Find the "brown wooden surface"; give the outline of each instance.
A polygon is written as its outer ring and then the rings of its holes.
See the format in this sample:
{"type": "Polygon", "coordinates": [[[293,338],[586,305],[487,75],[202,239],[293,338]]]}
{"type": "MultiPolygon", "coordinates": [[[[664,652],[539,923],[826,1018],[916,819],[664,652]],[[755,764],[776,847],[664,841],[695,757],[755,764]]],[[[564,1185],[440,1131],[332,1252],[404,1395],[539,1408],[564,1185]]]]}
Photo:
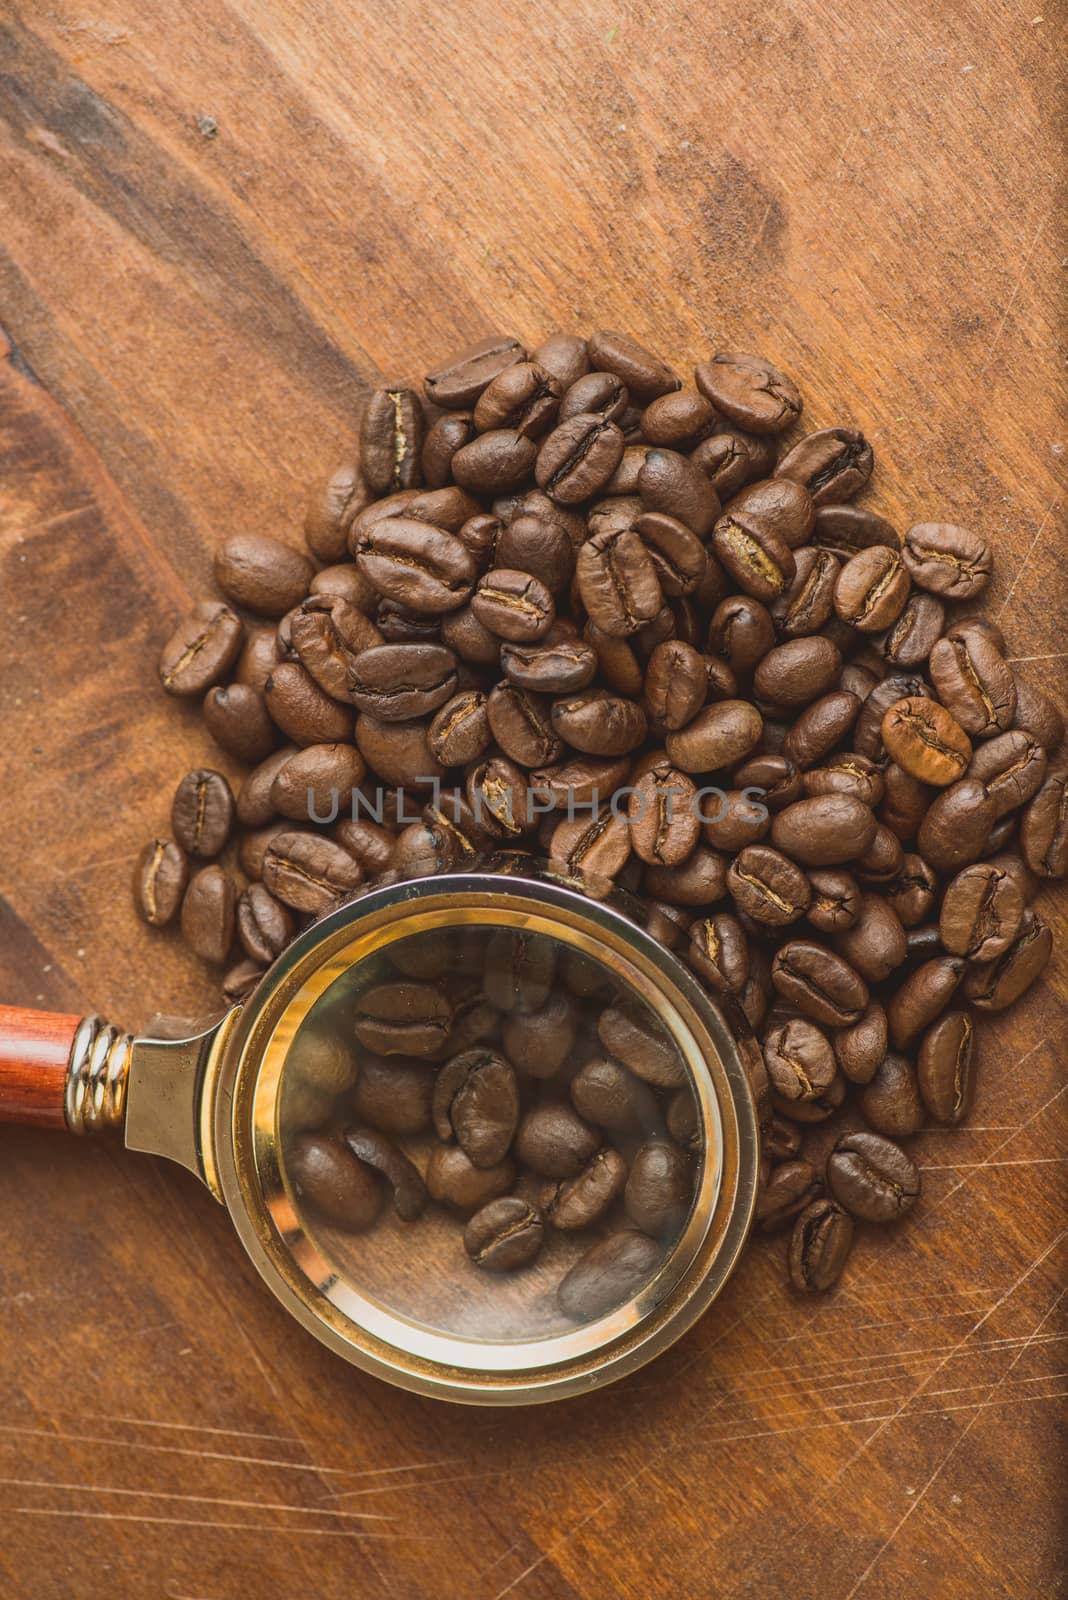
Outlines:
{"type": "MultiPolygon", "coordinates": [[[[855,420],[875,441],[879,467],[869,502],[902,527],[921,514],[974,523],[999,551],[988,603],[1022,668],[1064,699],[1066,412],[1059,335],[1068,242],[1062,216],[1064,6],[798,1],[764,9],[739,0],[525,6],[218,0],[58,1],[6,10],[0,29],[0,318],[16,346],[0,366],[0,522],[4,600],[0,997],[141,1023],[151,1010],[202,1011],[208,980],[169,938],[134,923],[129,867],[141,842],[165,824],[172,782],[193,761],[218,760],[194,717],[155,691],[155,653],[182,605],[206,587],[213,539],[231,529],[295,530],[306,481],[342,455],[364,383],[378,370],[419,375],[434,358],[483,331],[620,326],[682,363],[715,347],[762,348],[799,379],[812,425],[855,420]]],[[[1065,1574],[1056,1425],[1068,1386],[1064,1325],[1067,965],[1062,954],[1038,994],[985,1032],[980,1092],[970,1125],[919,1140],[926,1190],[907,1228],[865,1237],[837,1294],[800,1305],[782,1288],[782,1240],[755,1247],[720,1303],[671,1354],[613,1392],[539,1412],[465,1414],[393,1392],[341,1365],[286,1321],[247,1266],[222,1212],[186,1173],[97,1143],[24,1130],[0,1132],[5,1241],[0,1260],[0,1593],[13,1596],[410,1600],[645,1600],[650,1597],[1052,1596],[1065,1574]]],[[[1043,905],[1065,937],[1064,900],[1043,905]]]]}
{"type": "Polygon", "coordinates": [[[66,1126],[64,1107],[67,1070],[71,1047],[81,1016],[35,1010],[23,1007],[0,1005],[0,1123],[27,1124],[63,1130],[66,1126]]]}

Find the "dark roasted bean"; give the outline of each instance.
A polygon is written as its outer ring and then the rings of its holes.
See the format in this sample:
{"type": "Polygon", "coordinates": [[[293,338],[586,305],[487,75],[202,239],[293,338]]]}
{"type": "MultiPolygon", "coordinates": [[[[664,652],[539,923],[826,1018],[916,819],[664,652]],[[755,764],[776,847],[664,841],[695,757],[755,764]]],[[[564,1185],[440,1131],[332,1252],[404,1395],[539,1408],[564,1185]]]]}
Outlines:
{"type": "Polygon", "coordinates": [[[939,1124],[954,1125],[962,1121],[969,1111],[974,1087],[975,1059],[975,1030],[967,1011],[951,1011],[943,1014],[923,1035],[918,1056],[918,1084],[923,1103],[929,1115],[939,1124]]]}
{"type": "Polygon", "coordinates": [[[809,1206],[796,1219],[789,1249],[789,1269],[791,1283],[796,1290],[804,1292],[822,1292],[831,1288],[841,1275],[852,1244],[853,1224],[847,1212],[833,1200],[824,1197],[809,1206]]]}
{"type": "Polygon", "coordinates": [[[992,554],[986,541],[962,528],[946,523],[920,523],[910,528],[903,542],[903,557],[910,574],[919,587],[954,601],[973,599],[985,587],[992,569],[992,554]]]}
{"type": "Polygon", "coordinates": [[[145,846],[138,859],[134,875],[134,897],[139,914],[150,925],[162,927],[171,922],[178,911],[188,882],[188,864],[184,853],[178,845],[169,840],[155,839],[145,846]]]}
{"type": "Polygon", "coordinates": [[[848,1133],[838,1140],[827,1162],[827,1180],[835,1199],[856,1217],[869,1222],[887,1222],[896,1220],[913,1205],[920,1191],[920,1177],[917,1168],[901,1147],[888,1138],[872,1133],[848,1133]]]}
{"type": "Polygon", "coordinates": [[[808,435],[800,440],[778,464],[777,475],[804,484],[817,507],[851,499],[869,479],[873,464],[873,453],[870,445],[858,430],[847,428],[829,428],[808,435]]]}

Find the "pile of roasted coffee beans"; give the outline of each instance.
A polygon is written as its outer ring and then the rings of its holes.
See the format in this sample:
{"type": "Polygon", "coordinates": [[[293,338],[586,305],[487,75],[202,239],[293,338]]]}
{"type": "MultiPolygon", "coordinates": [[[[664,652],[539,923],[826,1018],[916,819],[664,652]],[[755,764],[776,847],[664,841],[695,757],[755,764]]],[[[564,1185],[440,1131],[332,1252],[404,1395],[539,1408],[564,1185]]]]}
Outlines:
{"type": "Polygon", "coordinates": [[[1068,773],[1061,717],[1046,695],[1014,675],[997,625],[973,613],[993,566],[986,539],[950,522],[918,522],[904,534],[852,502],[872,474],[872,448],[853,427],[800,434],[801,397],[791,380],[760,357],[723,352],[696,367],[692,385],[621,333],[599,332],[588,340],[556,333],[530,353],[514,338],[491,338],[447,361],[417,389],[397,383],[367,398],[356,454],[316,492],[305,526],[306,550],[256,532],[227,537],[215,558],[223,601],[204,601],[165,644],[159,672],[168,693],[200,698],[212,737],[253,768],[238,795],[212,770],[189,773],[174,796],[172,838],[152,841],[137,864],[136,898],[149,923],[179,922],[194,951],[228,968],[223,993],[239,1000],[300,926],[379,876],[455,866],[503,843],[611,879],[644,897],[649,923],[714,993],[736,996],[762,1042],[772,1092],[758,1217],[765,1228],[793,1222],[789,1272],[798,1289],[826,1289],[840,1274],[857,1220],[888,1222],[914,1204],[920,1176],[900,1143],[928,1120],[951,1125],[967,1115],[975,1069],[975,1016],[1010,1005],[1040,973],[1050,956],[1051,932],[1029,904],[1038,884],[1068,871],[1068,773]],[[804,1132],[848,1104],[867,1131],[847,1131],[818,1171],[801,1146],[804,1132]],[[350,792],[378,801],[392,790],[382,822],[350,815],[350,792]]]}
{"type": "Polygon", "coordinates": [[[547,936],[525,930],[453,928],[412,935],[355,968],[304,1022],[287,1054],[280,1113],[283,1164],[300,1202],[316,1219],[352,1234],[383,1223],[388,1208],[405,1223],[422,1215],[429,1201],[460,1220],[457,1240],[475,1265],[495,1273],[544,1262],[547,1290],[566,1319],[597,1317],[640,1288],[675,1242],[690,1211],[702,1155],[697,1105],[681,1055],[650,1009],[601,964],[547,936]],[[547,1249],[547,1235],[566,1248],[547,1249]]]}

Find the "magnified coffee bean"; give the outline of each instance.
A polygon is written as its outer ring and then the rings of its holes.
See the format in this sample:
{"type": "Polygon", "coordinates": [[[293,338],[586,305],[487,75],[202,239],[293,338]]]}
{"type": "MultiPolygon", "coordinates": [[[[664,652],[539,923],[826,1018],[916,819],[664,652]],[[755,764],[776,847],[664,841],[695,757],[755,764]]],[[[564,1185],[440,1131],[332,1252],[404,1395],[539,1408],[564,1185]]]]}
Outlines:
{"type": "Polygon", "coordinates": [[[950,873],[976,860],[982,853],[996,819],[996,807],[979,780],[963,779],[940,792],[927,811],[917,833],[917,846],[922,857],[939,872],[950,873]]]}
{"type": "Polygon", "coordinates": [[[850,428],[829,428],[812,433],[801,439],[780,462],[776,470],[776,476],[790,478],[807,488],[817,507],[851,499],[869,480],[873,465],[873,451],[861,432],[850,428]]]}
{"type": "Polygon", "coordinates": [[[341,1139],[321,1134],[300,1134],[288,1145],[285,1168],[298,1197],[323,1218],[349,1231],[363,1231],[372,1225],[381,1210],[384,1193],[373,1171],[359,1160],[341,1139]]]}
{"type": "Polygon", "coordinates": [[[854,925],[860,913],[861,893],[854,877],[841,869],[827,868],[811,871],[808,875],[810,901],[806,911],[807,919],[820,931],[831,933],[843,932],[854,925]]]}
{"type": "Polygon", "coordinates": [[[470,1259],[478,1266],[490,1271],[512,1271],[529,1264],[540,1252],[544,1238],[544,1225],[540,1213],[526,1201],[516,1196],[504,1196],[490,1202],[475,1213],[468,1222],[464,1232],[464,1248],[470,1259]]]}
{"type": "Polygon", "coordinates": [[[847,1134],[839,1139],[827,1163],[827,1179],[835,1199],[853,1215],[868,1222],[888,1222],[896,1220],[914,1205],[920,1190],[920,1175],[915,1165],[898,1144],[877,1134],[858,1132],[847,1134]]]}
{"type": "Polygon", "coordinates": [[[599,1318],[633,1296],[646,1284],[660,1264],[662,1257],[661,1248],[654,1239],[638,1231],[622,1230],[597,1243],[579,1259],[562,1280],[557,1291],[557,1302],[562,1312],[578,1323],[599,1318]]]}
{"type": "Polygon", "coordinates": [[[807,940],[792,940],[780,947],[772,963],[772,983],[780,994],[812,1021],[834,1027],[846,1027],[857,1021],[867,1005],[869,997],[866,984],[851,965],[826,947],[807,940]]]}
{"type": "Polygon", "coordinates": [[[832,1041],[836,1060],[843,1074],[852,1082],[862,1084],[870,1082],[888,1052],[888,1024],[884,1008],[876,1002],[871,1002],[858,1021],[850,1027],[838,1030],[834,1033],[832,1041]]]}
{"type": "Polygon", "coordinates": [[[642,1145],[633,1157],[624,1192],[624,1205],[631,1222],[654,1238],[665,1239],[675,1234],[682,1225],[692,1197],[693,1179],[689,1157],[668,1139],[653,1139],[642,1145]]]}
{"type": "Polygon", "coordinates": [[[1010,729],[1016,712],[1016,684],[1011,668],[990,641],[982,637],[972,636],[964,639],[941,639],[932,649],[928,665],[932,682],[943,703],[967,732],[982,737],[1010,729]]]}
{"type": "Polygon", "coordinates": [[[565,505],[573,505],[591,497],[606,485],[619,464],[624,448],[623,434],[615,423],[593,413],[579,413],[562,423],[545,438],[537,455],[535,477],[538,485],[552,500],[565,505]]]}
{"type": "Polygon", "coordinates": [[[957,1125],[967,1115],[973,1094],[975,1065],[975,1031],[968,1013],[961,1011],[946,1012],[923,1034],[918,1057],[918,1084],[924,1106],[933,1120],[944,1125],[957,1125]]]}
{"type": "Polygon", "coordinates": [[[431,1126],[431,1101],[435,1079],[422,1062],[411,1063],[397,1058],[384,1059],[363,1051],[360,1060],[360,1072],[349,1102],[359,1122],[368,1124],[393,1137],[405,1137],[423,1133],[431,1126]]]}
{"type": "Polygon", "coordinates": [[[628,1165],[621,1154],[609,1146],[597,1152],[577,1176],[548,1186],[542,1193],[541,1202],[546,1219],[560,1231],[575,1231],[594,1224],[608,1211],[622,1192],[627,1181],[628,1165]]]}
{"type": "Polygon", "coordinates": [[[444,995],[437,988],[424,984],[405,982],[380,984],[363,992],[356,1003],[353,1023],[357,1040],[367,1049],[382,1056],[399,1055],[424,1058],[437,1056],[446,1044],[453,1018],[452,1008],[444,995]]]}
{"type": "Polygon", "coordinates": [[[1020,843],[1024,858],[1030,870],[1043,880],[1058,880],[1068,874],[1068,758],[1062,753],[1051,762],[1045,780],[1028,806],[1021,823],[1020,843]]]}
{"type": "Polygon", "coordinates": [[[179,846],[169,840],[155,839],[145,846],[138,859],[134,875],[134,891],[137,908],[144,921],[154,926],[166,926],[178,912],[188,881],[188,864],[184,853],[179,846]]]}
{"type": "Polygon", "coordinates": [[[923,1109],[915,1069],[905,1056],[891,1052],[884,1058],[870,1082],[859,1091],[858,1104],[864,1119],[875,1132],[891,1138],[907,1137],[919,1131],[923,1122],[923,1109]]]}
{"type": "MultiPolygon", "coordinates": [[[[575,1109],[584,1120],[612,1133],[652,1132],[660,1126],[662,1118],[656,1098],[648,1084],[633,1074],[619,1062],[608,1058],[594,1058],[583,1065],[572,1080],[569,1092],[575,1109]]],[[[680,1091],[692,1099],[692,1093],[688,1088],[680,1091]]]]}
{"type": "Polygon", "coordinates": [[[511,1189],[516,1177],[515,1163],[509,1158],[493,1168],[477,1168],[458,1145],[436,1144],[431,1153],[425,1175],[426,1187],[431,1199],[460,1213],[469,1216],[511,1189]]]}
{"type": "Polygon", "coordinates": [[[177,627],[164,646],[159,659],[159,674],[162,686],[168,693],[178,696],[199,696],[228,673],[240,653],[244,635],[242,623],[229,607],[219,602],[200,602],[177,627]]]}
{"type": "Polygon", "coordinates": [[[412,1221],[419,1216],[425,1207],[427,1195],[426,1187],[418,1170],[404,1153],[377,1129],[357,1125],[348,1128],[344,1135],[344,1142],[360,1162],[379,1172],[393,1192],[394,1207],[401,1220],[412,1221]]]}
{"type": "Polygon", "coordinates": [[[696,367],[695,375],[696,387],[719,413],[751,434],[779,433],[797,419],[802,409],[801,398],[795,386],[787,376],[761,357],[738,352],[722,352],[696,367]]]}
{"type": "Polygon", "coordinates": [[[1024,903],[1018,887],[1007,874],[988,864],[978,864],[966,868],[955,877],[945,890],[939,924],[941,942],[946,950],[972,961],[994,960],[1005,952],[1019,931],[1024,913],[1024,903]]]}
{"type": "Polygon", "coordinates": [[[804,1292],[822,1292],[831,1288],[841,1275],[851,1247],[853,1238],[853,1224],[847,1212],[836,1201],[824,1198],[814,1202],[802,1212],[795,1223],[789,1250],[789,1270],[791,1283],[795,1289],[804,1292]]]}
{"type": "Polygon", "coordinates": [[[765,1038],[763,1048],[764,1060],[773,1093],[779,1102],[814,1101],[826,1093],[837,1071],[834,1053],[826,1035],[812,1023],[802,1018],[794,1018],[771,1031],[765,1038]]]}
{"type": "Polygon", "coordinates": [[[876,832],[876,820],[869,806],[844,794],[829,793],[800,800],[777,813],[772,822],[771,842],[784,854],[804,866],[819,867],[837,865],[858,859],[871,844],[876,832]]]}
{"type": "Polygon", "coordinates": [[[476,1048],[450,1059],[437,1073],[432,1105],[433,1120],[439,1138],[447,1140],[453,1136],[477,1167],[492,1167],[503,1161],[509,1150],[519,1119],[519,1095],[515,1073],[511,1065],[489,1049],[476,1048]]]}
{"type": "Polygon", "coordinates": [[[727,887],[738,908],[758,922],[772,926],[786,926],[805,914],[811,899],[811,889],[804,873],[789,858],[770,846],[755,844],[741,850],[727,871],[727,887]]]}
{"type": "Polygon", "coordinates": [[[602,1011],[598,1023],[598,1036],[605,1049],[639,1078],[658,1088],[675,1088],[686,1082],[685,1071],[675,1045],[663,1028],[644,1009],[623,999],[602,1011]]]}
{"type": "Polygon", "coordinates": [[[948,955],[929,960],[906,977],[900,987],[885,1001],[891,1042],[895,1050],[905,1050],[943,1012],[960,984],[965,972],[965,963],[962,958],[948,955]]]}
{"type": "Polygon", "coordinates": [[[511,1014],[506,1017],[502,1031],[502,1041],[507,1057],[518,1070],[536,1078],[551,1077],[564,1066],[574,1046],[578,1020],[574,1002],[567,994],[551,994],[541,1008],[532,1012],[511,1014]]]}
{"type": "Polygon", "coordinates": [[[937,523],[919,523],[908,530],[903,543],[903,558],[913,581],[921,588],[955,601],[973,599],[985,587],[992,569],[992,554],[986,541],[964,529],[951,524],[937,523]]]}
{"type": "Polygon", "coordinates": [[[1024,993],[1039,976],[1049,961],[1052,950],[1052,934],[1050,928],[1033,912],[1029,910],[1025,914],[1018,935],[1006,951],[994,961],[977,963],[969,969],[964,980],[963,993],[979,1009],[985,1011],[999,1011],[1010,1005],[1024,993]]]}
{"type": "Polygon", "coordinates": [[[494,932],[487,946],[484,979],[486,997],[501,1011],[527,1013],[538,1010],[546,1001],[551,991],[556,965],[556,946],[552,941],[522,929],[501,928],[494,932]]]}
{"type": "Polygon", "coordinates": [[[219,865],[213,864],[200,869],[190,880],[182,901],[180,919],[183,938],[194,952],[207,962],[222,963],[227,959],[233,943],[235,922],[236,888],[232,878],[219,865]]]}

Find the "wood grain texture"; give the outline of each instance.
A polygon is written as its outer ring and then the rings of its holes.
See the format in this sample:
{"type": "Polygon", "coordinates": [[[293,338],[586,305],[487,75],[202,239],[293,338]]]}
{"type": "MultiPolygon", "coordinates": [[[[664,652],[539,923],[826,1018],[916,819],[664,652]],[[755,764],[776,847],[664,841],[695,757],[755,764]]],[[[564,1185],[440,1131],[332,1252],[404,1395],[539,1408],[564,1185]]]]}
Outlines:
{"type": "MultiPolygon", "coordinates": [[[[364,384],[377,372],[420,375],[438,355],[484,332],[620,326],[682,364],[718,347],[761,348],[798,379],[811,426],[854,420],[875,443],[879,469],[867,502],[903,527],[922,514],[973,523],[996,542],[998,566],[987,602],[1021,666],[1065,702],[1064,372],[1063,7],[792,1],[765,11],[736,0],[522,6],[219,0],[56,0],[6,12],[0,27],[0,317],[16,347],[0,365],[0,542],[4,601],[0,997],[73,1011],[93,1006],[134,1028],[153,1010],[204,1011],[211,983],[168,935],[138,926],[129,903],[130,866],[141,842],[165,824],[173,782],[189,765],[219,758],[191,712],[156,692],[156,651],[187,598],[206,589],[214,539],[232,529],[296,530],[307,481],[344,454],[364,384]]],[[[735,1600],[757,1592],[810,1600],[1052,1596],[1064,1579],[1057,1431],[1067,1389],[1064,1328],[1067,964],[1061,955],[1037,994],[983,1031],[980,1089],[970,1125],[917,1141],[926,1187],[907,1228],[864,1233],[845,1282],[826,1302],[798,1305],[783,1288],[783,1241],[757,1242],[719,1304],[673,1352],[617,1390],[543,1411],[469,1415],[389,1391],[321,1352],[265,1295],[216,1206],[186,1173],[94,1143],[18,1129],[0,1132],[6,1246],[0,1259],[0,1591],[28,1600],[157,1594],[173,1600],[360,1596],[360,1600],[735,1600]]],[[[1064,901],[1041,900],[1067,949],[1064,901]]]]}
{"type": "Polygon", "coordinates": [[[61,1130],[65,1129],[65,1090],[70,1050],[82,1016],[0,1005],[0,1123],[33,1125],[61,1130]]]}

